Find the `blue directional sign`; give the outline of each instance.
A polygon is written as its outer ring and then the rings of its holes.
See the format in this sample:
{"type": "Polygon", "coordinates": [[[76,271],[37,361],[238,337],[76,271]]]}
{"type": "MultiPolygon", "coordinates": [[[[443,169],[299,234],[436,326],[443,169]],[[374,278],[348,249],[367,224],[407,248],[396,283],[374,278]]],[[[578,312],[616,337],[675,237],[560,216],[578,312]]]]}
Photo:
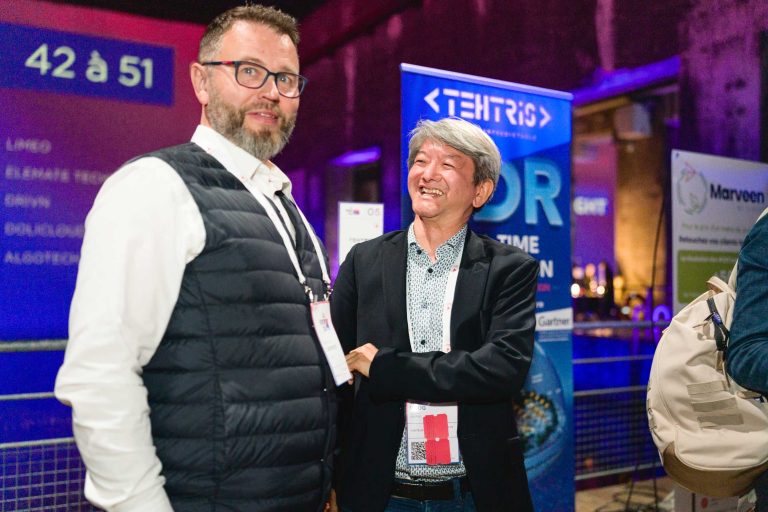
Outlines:
{"type": "Polygon", "coordinates": [[[114,99],[170,106],[173,102],[174,52],[172,48],[17,25],[0,23],[0,40],[5,42],[0,60],[0,86],[114,99]]]}

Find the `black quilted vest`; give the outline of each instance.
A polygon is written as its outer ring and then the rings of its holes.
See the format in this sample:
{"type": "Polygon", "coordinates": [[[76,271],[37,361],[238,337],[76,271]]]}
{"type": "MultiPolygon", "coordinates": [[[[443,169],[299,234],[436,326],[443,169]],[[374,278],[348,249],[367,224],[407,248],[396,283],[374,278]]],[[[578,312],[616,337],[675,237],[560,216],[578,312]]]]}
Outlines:
{"type": "MultiPolygon", "coordinates": [[[[220,163],[192,142],[150,154],[169,163],[183,179],[199,208],[205,226],[206,242],[202,253],[186,266],[179,296],[165,334],[151,361],[144,367],[143,378],[148,391],[153,438],[166,480],[165,488],[177,512],[248,511],[312,512],[320,509],[330,486],[331,453],[335,443],[336,400],[331,375],[312,327],[307,298],[276,229],[259,203],[220,163]]],[[[316,295],[322,292],[321,270],[310,238],[301,222],[295,222],[297,252],[304,272],[316,295]]]]}

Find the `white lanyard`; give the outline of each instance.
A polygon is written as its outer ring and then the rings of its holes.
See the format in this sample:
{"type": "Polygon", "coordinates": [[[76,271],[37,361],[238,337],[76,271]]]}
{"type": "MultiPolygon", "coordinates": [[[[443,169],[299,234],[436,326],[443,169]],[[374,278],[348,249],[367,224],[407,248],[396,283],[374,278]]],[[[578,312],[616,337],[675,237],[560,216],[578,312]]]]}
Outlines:
{"type": "Polygon", "coordinates": [[[329,274],[322,251],[319,240],[316,236],[313,229],[300,208],[294,203],[296,210],[299,214],[312,242],[315,251],[317,255],[325,287],[325,294],[326,292],[325,300],[329,300],[331,289],[331,284],[329,274]]]}
{"type": "MultiPolygon", "coordinates": [[[[278,232],[282,240],[288,254],[290,260],[293,265],[299,281],[303,287],[311,302],[314,302],[313,292],[307,283],[307,279],[301,269],[295,249],[289,234],[278,216],[275,205],[271,205],[265,195],[255,186],[250,183],[246,180],[240,179],[241,183],[249,190],[265,211],[278,232]]],[[[330,292],[330,278],[318,240],[312,228],[299,208],[297,207],[300,216],[313,245],[315,251],[321,268],[322,277],[325,287],[326,300],[330,292]]],[[[300,233],[297,228],[297,240],[300,233]]],[[[274,199],[279,202],[279,196],[274,199]]],[[[288,223],[291,219],[286,219],[288,223]]]]}
{"type": "MultiPolygon", "coordinates": [[[[447,354],[451,349],[451,336],[450,327],[452,308],[460,265],[463,256],[464,242],[458,248],[458,253],[450,269],[446,284],[442,312],[442,351],[447,354]]],[[[415,340],[413,332],[412,322],[410,316],[410,308],[407,307],[407,320],[410,340],[412,351],[416,352],[415,340]]]]}
{"type": "MultiPolygon", "coordinates": [[[[307,285],[307,280],[300,267],[296,251],[285,226],[280,220],[277,205],[272,205],[260,190],[256,187],[250,187],[248,182],[243,181],[244,186],[249,190],[264,209],[280,235],[297,275],[298,279],[310,301],[310,311],[314,328],[336,385],[340,385],[352,378],[346,363],[343,350],[332,324],[330,309],[328,300],[330,293],[330,281],[327,268],[319,242],[311,226],[300,209],[296,208],[310,238],[318,258],[325,287],[324,296],[320,301],[316,301],[311,288],[307,285]]],[[[301,232],[296,228],[296,239],[301,232]]],[[[280,201],[280,197],[276,197],[275,201],[280,201]]],[[[289,217],[285,222],[291,222],[289,217]]]]}

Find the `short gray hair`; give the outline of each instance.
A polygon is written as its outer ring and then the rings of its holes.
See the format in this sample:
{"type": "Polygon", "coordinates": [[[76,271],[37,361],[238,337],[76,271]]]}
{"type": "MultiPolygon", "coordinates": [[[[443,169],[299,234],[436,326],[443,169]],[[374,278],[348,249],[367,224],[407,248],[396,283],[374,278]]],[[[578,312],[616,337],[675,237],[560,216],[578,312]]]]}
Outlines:
{"type": "Polygon", "coordinates": [[[457,117],[448,117],[438,121],[420,120],[410,133],[408,161],[408,169],[412,168],[416,155],[426,140],[432,140],[451,147],[471,158],[474,164],[474,184],[476,185],[486,180],[492,180],[495,189],[498,182],[501,168],[501,155],[496,145],[489,135],[482,130],[479,126],[457,117]]]}

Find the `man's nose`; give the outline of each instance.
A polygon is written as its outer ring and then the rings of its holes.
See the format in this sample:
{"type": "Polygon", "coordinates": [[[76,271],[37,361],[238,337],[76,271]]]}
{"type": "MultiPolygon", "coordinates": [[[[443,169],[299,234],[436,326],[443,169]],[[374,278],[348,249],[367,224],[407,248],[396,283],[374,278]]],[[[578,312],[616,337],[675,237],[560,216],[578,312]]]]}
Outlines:
{"type": "Polygon", "coordinates": [[[435,163],[432,162],[423,167],[422,177],[426,180],[436,180],[439,176],[439,171],[435,163]]]}
{"type": "Polygon", "coordinates": [[[267,80],[258,91],[260,96],[269,100],[274,101],[279,101],[279,92],[277,88],[277,84],[276,80],[274,76],[270,76],[267,80]]]}

